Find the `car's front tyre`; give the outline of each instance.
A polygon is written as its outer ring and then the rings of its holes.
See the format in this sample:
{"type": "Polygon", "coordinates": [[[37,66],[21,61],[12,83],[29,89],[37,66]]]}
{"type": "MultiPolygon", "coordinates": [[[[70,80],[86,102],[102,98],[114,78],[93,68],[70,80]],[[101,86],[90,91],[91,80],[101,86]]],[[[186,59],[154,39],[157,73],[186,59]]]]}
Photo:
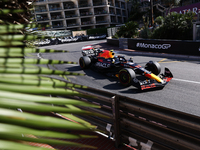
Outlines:
{"type": "Polygon", "coordinates": [[[159,63],[155,61],[150,61],[145,65],[145,69],[147,69],[147,70],[152,72],[152,73],[156,75],[160,74],[161,70],[161,67],[159,63]]]}

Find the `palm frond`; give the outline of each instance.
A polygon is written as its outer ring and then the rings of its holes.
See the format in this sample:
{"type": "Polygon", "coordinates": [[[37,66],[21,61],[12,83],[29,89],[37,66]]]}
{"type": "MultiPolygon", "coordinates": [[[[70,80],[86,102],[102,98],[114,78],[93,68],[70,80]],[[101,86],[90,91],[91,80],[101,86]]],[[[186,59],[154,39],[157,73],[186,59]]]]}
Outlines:
{"type": "Polygon", "coordinates": [[[91,125],[76,117],[72,117],[72,114],[92,115],[100,115],[79,109],[74,106],[82,106],[99,108],[99,106],[75,99],[74,97],[85,97],[86,95],[81,94],[75,90],[75,87],[82,88],[88,88],[85,86],[69,83],[66,79],[65,75],[84,75],[82,74],[59,70],[51,70],[48,65],[60,64],[75,64],[75,62],[57,60],[39,59],[33,59],[26,56],[35,53],[53,53],[55,52],[62,53],[67,51],[60,50],[46,49],[27,46],[28,42],[33,40],[46,38],[47,37],[31,33],[26,29],[41,27],[33,23],[30,23],[31,15],[30,10],[33,6],[27,4],[27,0],[1,0],[0,3],[0,79],[0,149],[26,149],[33,150],[37,149],[46,150],[47,148],[33,146],[29,143],[38,143],[56,145],[63,145],[80,147],[85,148],[94,148],[94,147],[69,141],[67,139],[96,138],[95,136],[76,134],[69,134],[61,131],[57,131],[56,129],[69,130],[85,130],[90,132],[95,130],[96,126],[91,125]],[[73,118],[74,122],[58,117],[60,113],[71,118],[73,118]],[[51,77],[53,76],[64,77],[62,81],[51,77]],[[58,138],[65,139],[60,141],[58,138]],[[51,130],[55,128],[55,132],[51,130]]]}

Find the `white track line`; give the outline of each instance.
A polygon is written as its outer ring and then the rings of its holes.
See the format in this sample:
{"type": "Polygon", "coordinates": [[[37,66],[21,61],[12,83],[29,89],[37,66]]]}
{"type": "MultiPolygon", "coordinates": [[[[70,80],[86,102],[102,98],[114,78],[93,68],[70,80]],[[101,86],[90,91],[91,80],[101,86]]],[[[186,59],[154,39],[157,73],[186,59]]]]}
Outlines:
{"type": "Polygon", "coordinates": [[[186,80],[174,78],[171,80],[175,80],[185,82],[191,83],[200,84],[200,82],[194,81],[186,80]]]}

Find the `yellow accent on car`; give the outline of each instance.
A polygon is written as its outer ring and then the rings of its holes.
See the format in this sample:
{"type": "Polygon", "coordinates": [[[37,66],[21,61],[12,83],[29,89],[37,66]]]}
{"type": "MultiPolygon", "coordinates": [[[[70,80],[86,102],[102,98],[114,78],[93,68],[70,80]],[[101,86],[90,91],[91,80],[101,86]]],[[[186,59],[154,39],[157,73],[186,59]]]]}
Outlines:
{"type": "Polygon", "coordinates": [[[151,79],[154,79],[159,82],[162,83],[163,81],[161,78],[152,73],[149,75],[151,75],[151,79]]]}

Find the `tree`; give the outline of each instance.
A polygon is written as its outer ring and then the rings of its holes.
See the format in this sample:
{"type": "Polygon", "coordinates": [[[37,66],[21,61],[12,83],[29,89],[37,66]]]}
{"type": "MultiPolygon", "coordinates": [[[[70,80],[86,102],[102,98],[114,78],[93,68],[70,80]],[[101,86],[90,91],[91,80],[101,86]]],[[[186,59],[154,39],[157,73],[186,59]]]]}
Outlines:
{"type": "Polygon", "coordinates": [[[166,4],[164,5],[168,7],[166,14],[168,14],[174,5],[178,5],[181,1],[182,3],[182,0],[162,0],[162,3],[166,4]]]}
{"type": "Polygon", "coordinates": [[[129,1],[131,4],[132,5],[129,18],[128,17],[128,21],[141,21],[142,20],[142,16],[148,12],[144,11],[142,12],[140,8],[141,4],[141,2],[137,0],[129,0],[129,1]]]}
{"type": "MultiPolygon", "coordinates": [[[[85,96],[73,89],[75,87],[80,88],[85,86],[71,84],[62,78],[62,81],[55,78],[50,77],[50,75],[56,75],[62,77],[66,77],[66,75],[82,75],[74,73],[50,69],[41,67],[38,65],[44,64],[43,65],[63,63],[75,63],[73,62],[55,60],[35,59],[27,58],[27,54],[32,53],[44,52],[49,53],[55,50],[40,49],[33,47],[27,47],[27,41],[42,38],[35,35],[27,33],[26,27],[33,28],[38,26],[30,23],[31,15],[30,10],[33,5],[28,5],[27,0],[0,0],[0,78],[0,149],[22,149],[35,150],[39,147],[31,146],[29,142],[40,143],[44,143],[54,145],[60,145],[75,146],[89,148],[94,148],[90,146],[58,139],[69,139],[92,138],[95,136],[63,133],[58,131],[52,131],[52,129],[77,130],[86,130],[91,131],[96,128],[92,125],[79,122],[79,124],[59,118],[52,114],[57,113],[61,113],[69,118],[74,114],[93,114],[90,112],[78,109],[74,106],[80,106],[97,107],[96,105],[92,105],[75,99],[73,96],[78,96],[83,97],[85,96]],[[56,96],[61,96],[66,98],[59,98],[56,96]],[[46,112],[47,116],[41,115],[46,112]],[[49,97],[50,94],[53,97],[49,97]]],[[[49,148],[38,148],[44,150],[49,148]]]]}
{"type": "Polygon", "coordinates": [[[128,22],[123,26],[120,27],[115,36],[121,38],[119,37],[128,38],[132,38],[138,35],[138,23],[136,22],[131,21],[129,22],[128,22]]]}
{"type": "Polygon", "coordinates": [[[173,12],[172,13],[168,15],[165,17],[163,25],[162,25],[154,30],[152,37],[152,38],[159,39],[169,39],[186,40],[192,40],[192,32],[193,26],[192,21],[195,14],[193,12],[189,12],[184,14],[181,14],[173,12]]]}
{"type": "Polygon", "coordinates": [[[158,16],[157,18],[156,16],[155,23],[156,23],[160,26],[161,25],[163,25],[164,21],[164,17],[162,16],[158,16]]]}

